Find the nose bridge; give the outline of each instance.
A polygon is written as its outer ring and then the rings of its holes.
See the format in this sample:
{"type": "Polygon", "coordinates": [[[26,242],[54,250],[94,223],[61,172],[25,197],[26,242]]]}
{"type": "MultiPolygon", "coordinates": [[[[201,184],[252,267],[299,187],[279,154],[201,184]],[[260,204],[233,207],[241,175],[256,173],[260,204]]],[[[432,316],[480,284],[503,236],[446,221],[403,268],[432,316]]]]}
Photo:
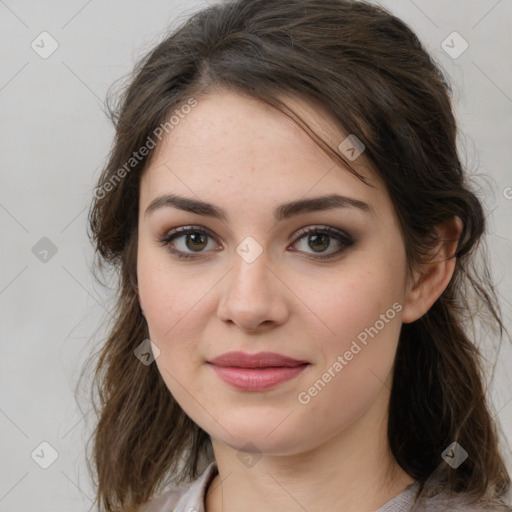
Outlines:
{"type": "Polygon", "coordinates": [[[251,292],[259,293],[271,290],[268,284],[269,276],[266,274],[272,274],[270,270],[269,252],[252,236],[247,236],[236,248],[236,255],[234,259],[234,266],[231,279],[232,279],[231,285],[235,287],[244,294],[251,292]]]}
{"type": "Polygon", "coordinates": [[[252,237],[247,237],[236,248],[232,269],[219,306],[219,316],[224,320],[229,320],[245,329],[252,330],[262,323],[270,321],[281,322],[286,315],[285,302],[275,278],[268,252],[252,237]]]}

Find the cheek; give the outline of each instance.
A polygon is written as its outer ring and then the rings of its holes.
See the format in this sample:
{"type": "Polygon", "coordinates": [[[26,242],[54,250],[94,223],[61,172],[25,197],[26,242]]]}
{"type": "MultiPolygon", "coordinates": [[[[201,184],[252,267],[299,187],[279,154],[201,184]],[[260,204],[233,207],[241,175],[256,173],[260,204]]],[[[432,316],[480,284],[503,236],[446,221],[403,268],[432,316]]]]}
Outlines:
{"type": "Polygon", "coordinates": [[[325,301],[321,315],[334,333],[328,336],[311,335],[309,341],[318,347],[318,363],[309,377],[297,391],[296,397],[300,403],[299,410],[307,414],[311,429],[330,429],[335,430],[347,427],[367,410],[383,390],[393,365],[401,325],[400,316],[401,303],[396,300],[398,286],[382,274],[369,272],[365,274],[354,275],[350,280],[340,280],[336,287],[331,287],[329,293],[330,300],[325,301]]]}
{"type": "Polygon", "coordinates": [[[190,390],[194,396],[202,391],[191,387],[190,377],[192,373],[192,367],[200,364],[196,350],[196,341],[200,335],[201,328],[194,306],[205,292],[189,287],[184,278],[177,273],[171,272],[155,260],[151,261],[141,254],[138,280],[141,299],[151,341],[159,347],[160,353],[155,362],[161,375],[169,390],[176,400],[182,404],[190,400],[190,396],[184,389],[190,390]]]}
{"type": "Polygon", "coordinates": [[[137,269],[138,285],[140,298],[150,330],[156,337],[161,338],[167,333],[172,332],[173,326],[179,322],[191,309],[200,296],[201,286],[191,287],[189,283],[180,272],[170,266],[170,256],[160,248],[156,250],[143,243],[138,248],[137,269]]]}
{"type": "MultiPolygon", "coordinates": [[[[182,385],[190,389],[191,375],[204,363],[203,355],[198,349],[198,341],[204,338],[204,334],[207,329],[207,323],[215,312],[209,293],[219,278],[209,274],[197,267],[197,271],[190,269],[185,272],[172,263],[165,251],[160,250],[156,251],[150,247],[141,246],[138,252],[138,282],[140,295],[151,341],[157,345],[160,350],[160,354],[156,361],[159,370],[170,391],[176,398],[180,397],[182,385]]],[[[183,399],[188,398],[185,393],[183,399]]]]}
{"type": "Polygon", "coordinates": [[[324,379],[337,383],[329,385],[331,392],[343,394],[348,403],[364,402],[363,396],[376,392],[385,380],[392,366],[401,327],[401,312],[403,308],[403,268],[399,253],[395,258],[384,259],[379,258],[378,264],[373,258],[361,258],[353,268],[346,268],[337,278],[333,275],[332,286],[323,288],[323,299],[318,295],[311,298],[316,301],[318,315],[329,328],[330,335],[313,337],[323,355],[316,377],[321,379],[323,372],[330,372],[324,379]],[[337,378],[331,379],[333,372],[337,378]]]}
{"type": "Polygon", "coordinates": [[[396,318],[402,308],[403,296],[403,270],[399,262],[380,260],[374,263],[372,258],[361,258],[358,262],[336,272],[328,282],[317,288],[311,287],[311,280],[306,278],[303,283],[304,294],[309,289],[306,295],[308,303],[322,321],[329,329],[328,333],[329,345],[335,345],[337,349],[341,349],[348,344],[360,334],[377,323],[377,328],[384,332],[391,323],[400,323],[396,318]]]}

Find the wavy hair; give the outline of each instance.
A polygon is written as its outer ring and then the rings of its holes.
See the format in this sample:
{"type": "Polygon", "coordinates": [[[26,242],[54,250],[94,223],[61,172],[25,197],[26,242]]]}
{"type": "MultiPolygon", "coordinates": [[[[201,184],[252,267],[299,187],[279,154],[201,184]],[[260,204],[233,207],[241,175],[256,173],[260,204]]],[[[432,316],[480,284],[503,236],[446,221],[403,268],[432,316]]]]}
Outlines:
{"type": "Polygon", "coordinates": [[[501,341],[505,332],[482,241],[486,229],[484,209],[459,158],[456,145],[457,129],[451,103],[451,85],[410,28],[384,8],[365,2],[342,0],[240,0],[211,6],[195,14],[140,59],[116,103],[107,105],[115,128],[115,138],[92,201],[89,216],[89,235],[95,249],[95,267],[116,272],[116,305],[106,338],[94,360],[93,402],[98,418],[92,437],[92,464],[100,510],[111,512],[138,506],[168,485],[194,479],[213,457],[209,435],[188,417],[170,393],[155,365],[142,365],[133,350],[150,335],[137,298],[137,226],[140,177],[154,151],[135,161],[130,160],[182,104],[226,87],[268,103],[293,118],[337,162],[341,162],[362,179],[341,154],[321,140],[283,101],[287,94],[322,103],[347,132],[354,134],[366,145],[365,153],[386,185],[401,223],[409,271],[421,264],[435,239],[435,226],[458,215],[464,226],[455,255],[456,267],[449,285],[425,315],[402,328],[396,355],[389,408],[388,437],[392,453],[399,465],[421,484],[422,495],[447,490],[496,504],[510,488],[510,477],[499,451],[499,431],[486,398],[484,363],[478,347],[481,338],[471,326],[478,315],[492,326],[501,341]],[[441,454],[453,441],[459,443],[471,456],[455,470],[441,459],[441,454]]]}

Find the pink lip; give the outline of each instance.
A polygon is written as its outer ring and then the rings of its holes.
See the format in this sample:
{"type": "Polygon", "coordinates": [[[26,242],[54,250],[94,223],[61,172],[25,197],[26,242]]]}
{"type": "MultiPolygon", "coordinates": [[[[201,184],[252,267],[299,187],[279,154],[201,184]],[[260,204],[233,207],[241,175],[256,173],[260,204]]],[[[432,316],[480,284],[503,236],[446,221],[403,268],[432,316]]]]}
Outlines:
{"type": "Polygon", "coordinates": [[[291,379],[297,375],[310,364],[307,362],[301,361],[278,354],[269,352],[263,352],[256,354],[248,354],[241,352],[230,352],[215,358],[208,362],[212,367],[220,378],[235,388],[251,391],[258,391],[267,389],[291,379]]]}
{"type": "Polygon", "coordinates": [[[307,361],[300,361],[280,354],[269,352],[262,352],[254,354],[249,354],[242,352],[229,352],[208,361],[208,362],[217,366],[224,366],[244,368],[258,368],[281,367],[295,367],[307,363],[307,361]]]}

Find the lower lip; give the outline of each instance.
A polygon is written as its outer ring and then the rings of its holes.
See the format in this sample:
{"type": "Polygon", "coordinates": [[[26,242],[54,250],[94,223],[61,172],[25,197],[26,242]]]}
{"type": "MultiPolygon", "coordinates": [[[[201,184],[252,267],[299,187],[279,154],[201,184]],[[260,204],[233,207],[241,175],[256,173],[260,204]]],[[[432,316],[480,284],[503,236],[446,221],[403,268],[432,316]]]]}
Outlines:
{"type": "Polygon", "coordinates": [[[228,384],[238,389],[250,391],[259,391],[268,389],[293,378],[304,370],[308,364],[304,364],[296,367],[249,368],[226,367],[211,365],[219,377],[228,384]]]}

